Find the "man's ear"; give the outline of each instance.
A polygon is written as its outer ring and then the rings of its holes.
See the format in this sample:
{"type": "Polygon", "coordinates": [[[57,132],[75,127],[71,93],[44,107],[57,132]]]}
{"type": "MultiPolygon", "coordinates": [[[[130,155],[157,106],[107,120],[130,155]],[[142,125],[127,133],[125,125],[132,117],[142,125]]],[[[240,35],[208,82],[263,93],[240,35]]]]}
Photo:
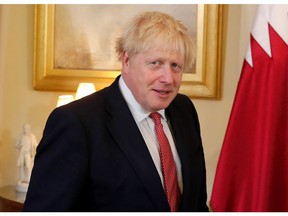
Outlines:
{"type": "Polygon", "coordinates": [[[123,51],[122,54],[122,66],[125,67],[129,66],[129,57],[127,51],[123,51]]]}

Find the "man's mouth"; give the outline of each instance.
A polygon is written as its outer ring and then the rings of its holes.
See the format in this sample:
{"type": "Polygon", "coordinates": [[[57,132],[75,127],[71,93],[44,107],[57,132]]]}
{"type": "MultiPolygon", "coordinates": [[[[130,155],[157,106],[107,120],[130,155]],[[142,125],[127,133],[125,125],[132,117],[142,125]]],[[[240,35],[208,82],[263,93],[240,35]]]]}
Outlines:
{"type": "Polygon", "coordinates": [[[162,95],[166,95],[170,93],[172,91],[165,91],[159,90],[155,90],[156,92],[162,95]]]}
{"type": "Polygon", "coordinates": [[[163,95],[166,94],[170,93],[167,91],[160,91],[159,93],[163,95]]]}

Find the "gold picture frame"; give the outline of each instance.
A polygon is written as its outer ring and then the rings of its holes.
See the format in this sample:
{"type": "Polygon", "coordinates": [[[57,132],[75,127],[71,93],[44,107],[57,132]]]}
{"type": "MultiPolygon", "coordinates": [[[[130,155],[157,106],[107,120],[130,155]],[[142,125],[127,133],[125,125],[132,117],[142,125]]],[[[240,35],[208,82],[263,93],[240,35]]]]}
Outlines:
{"type": "MultiPolygon", "coordinates": [[[[80,69],[58,68],[54,67],[54,46],[55,40],[54,36],[55,22],[55,9],[56,5],[49,4],[35,5],[35,29],[34,64],[33,89],[37,90],[50,91],[76,91],[77,87],[80,82],[93,82],[98,90],[110,85],[116,77],[120,74],[120,70],[86,69],[80,69]]],[[[185,94],[191,98],[216,99],[220,99],[221,71],[221,57],[222,35],[222,5],[213,4],[207,5],[197,5],[197,45],[196,66],[195,73],[184,73],[180,90],[180,93],[185,94]]]]}

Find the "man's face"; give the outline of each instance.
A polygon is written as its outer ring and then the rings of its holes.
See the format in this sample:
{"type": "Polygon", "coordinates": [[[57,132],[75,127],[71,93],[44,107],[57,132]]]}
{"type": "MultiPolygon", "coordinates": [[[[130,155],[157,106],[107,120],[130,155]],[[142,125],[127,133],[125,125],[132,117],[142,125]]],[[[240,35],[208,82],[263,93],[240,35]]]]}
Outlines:
{"type": "Polygon", "coordinates": [[[168,52],[157,49],[152,49],[139,53],[131,59],[126,52],[123,53],[122,62],[122,75],[126,84],[139,104],[146,110],[151,112],[166,108],[176,96],[179,90],[183,72],[184,60],[184,56],[177,52],[168,52]]]}

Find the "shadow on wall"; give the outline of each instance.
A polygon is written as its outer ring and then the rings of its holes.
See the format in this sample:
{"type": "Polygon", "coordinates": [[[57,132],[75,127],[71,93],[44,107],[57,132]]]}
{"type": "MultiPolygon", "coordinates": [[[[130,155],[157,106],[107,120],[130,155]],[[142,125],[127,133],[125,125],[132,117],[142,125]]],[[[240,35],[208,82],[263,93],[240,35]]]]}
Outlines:
{"type": "Polygon", "coordinates": [[[4,129],[1,134],[2,140],[0,140],[0,186],[5,185],[15,185],[17,182],[18,176],[18,172],[16,164],[17,158],[18,153],[16,148],[15,147],[17,137],[12,137],[11,132],[10,130],[4,129]]]}

